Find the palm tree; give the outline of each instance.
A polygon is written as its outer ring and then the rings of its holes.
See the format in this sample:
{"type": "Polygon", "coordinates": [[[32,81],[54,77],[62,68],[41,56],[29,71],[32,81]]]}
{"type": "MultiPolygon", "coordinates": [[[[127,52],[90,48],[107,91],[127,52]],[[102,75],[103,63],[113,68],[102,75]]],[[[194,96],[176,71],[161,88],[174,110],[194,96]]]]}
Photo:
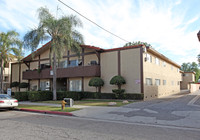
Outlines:
{"type": "Polygon", "coordinates": [[[77,17],[72,15],[70,16],[64,16],[58,19],[51,14],[47,8],[42,7],[38,9],[39,16],[39,24],[37,28],[30,31],[24,36],[24,39],[25,47],[30,49],[33,51],[37,48],[40,42],[44,41],[51,40],[51,47],[50,52],[53,56],[53,100],[57,100],[56,93],[56,68],[57,70],[56,64],[57,60],[59,60],[63,57],[63,53],[67,51],[64,50],[71,50],[77,53],[77,55],[80,51],[80,44],[83,44],[83,36],[74,28],[77,27],[82,27],[82,23],[81,22],[77,17]]]}
{"type": "Polygon", "coordinates": [[[13,52],[16,46],[22,46],[22,42],[18,39],[19,35],[17,32],[13,31],[8,31],[7,33],[1,32],[0,35],[0,64],[1,70],[0,83],[0,87],[1,91],[0,92],[3,93],[3,73],[5,64],[12,60],[14,57],[15,56],[11,54],[12,50],[13,52]]]}

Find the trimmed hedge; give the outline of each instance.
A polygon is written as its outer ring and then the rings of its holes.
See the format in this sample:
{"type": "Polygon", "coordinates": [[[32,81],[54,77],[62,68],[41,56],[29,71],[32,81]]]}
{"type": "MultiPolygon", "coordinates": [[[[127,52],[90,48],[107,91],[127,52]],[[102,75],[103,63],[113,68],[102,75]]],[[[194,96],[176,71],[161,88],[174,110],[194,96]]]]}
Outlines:
{"type": "Polygon", "coordinates": [[[57,91],[57,100],[63,100],[63,98],[72,98],[74,100],[81,100],[83,97],[82,93],[83,94],[82,92],[68,91],[57,91]]]}
{"type": "Polygon", "coordinates": [[[122,94],[124,95],[124,99],[138,100],[143,100],[144,98],[144,94],[140,93],[124,93],[126,94],[122,94]]]}
{"type": "Polygon", "coordinates": [[[15,98],[19,101],[28,101],[28,92],[15,92],[14,95],[15,98]]]}
{"type": "MultiPolygon", "coordinates": [[[[90,92],[84,92],[66,91],[57,91],[57,100],[61,100],[64,98],[71,98],[74,100],[80,100],[84,98],[87,99],[118,99],[118,95],[117,97],[115,93],[108,93],[90,92]]],[[[27,100],[34,101],[39,101],[52,100],[53,96],[53,95],[52,91],[28,91],[26,92],[15,92],[15,98],[19,100],[20,101],[29,101],[27,100]]],[[[123,97],[119,98],[121,99],[134,100],[143,100],[144,96],[144,94],[136,93],[125,93],[124,92],[123,97]]]]}
{"type": "Polygon", "coordinates": [[[31,101],[41,101],[52,100],[53,96],[52,92],[50,91],[29,91],[28,94],[28,99],[31,101]]]}
{"type": "MultiPolygon", "coordinates": [[[[118,95],[117,97],[115,93],[106,93],[90,92],[84,92],[82,98],[95,99],[118,99],[118,95]]],[[[136,93],[124,93],[122,97],[119,99],[123,99],[136,100],[143,100],[144,96],[144,94],[136,93]]]]}

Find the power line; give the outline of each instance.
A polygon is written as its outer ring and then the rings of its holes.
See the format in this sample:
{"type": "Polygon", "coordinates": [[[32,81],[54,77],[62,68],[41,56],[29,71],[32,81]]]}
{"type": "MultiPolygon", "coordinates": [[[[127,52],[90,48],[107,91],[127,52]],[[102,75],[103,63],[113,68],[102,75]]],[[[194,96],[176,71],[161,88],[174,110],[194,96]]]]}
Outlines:
{"type": "Polygon", "coordinates": [[[93,21],[83,15],[71,7],[66,4],[60,0],[57,0],[64,5],[78,14],[84,18],[92,23],[105,31],[118,38],[126,42],[131,42],[129,41],[128,41],[113,33],[104,28],[93,21]]]}

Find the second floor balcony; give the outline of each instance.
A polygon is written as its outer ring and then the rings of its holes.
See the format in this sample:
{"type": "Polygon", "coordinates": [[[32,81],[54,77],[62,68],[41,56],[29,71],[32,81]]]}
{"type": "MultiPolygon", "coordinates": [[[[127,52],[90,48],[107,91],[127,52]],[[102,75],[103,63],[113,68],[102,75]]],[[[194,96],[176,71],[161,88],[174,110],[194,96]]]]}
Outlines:
{"type": "MultiPolygon", "coordinates": [[[[57,78],[62,78],[79,77],[96,77],[100,76],[100,65],[91,65],[89,66],[79,66],[73,67],[61,68],[57,68],[57,78]]],[[[48,68],[43,68],[45,69],[37,70],[27,70],[23,72],[23,78],[24,80],[33,79],[46,79],[53,78],[53,73],[52,69],[48,68]]]]}

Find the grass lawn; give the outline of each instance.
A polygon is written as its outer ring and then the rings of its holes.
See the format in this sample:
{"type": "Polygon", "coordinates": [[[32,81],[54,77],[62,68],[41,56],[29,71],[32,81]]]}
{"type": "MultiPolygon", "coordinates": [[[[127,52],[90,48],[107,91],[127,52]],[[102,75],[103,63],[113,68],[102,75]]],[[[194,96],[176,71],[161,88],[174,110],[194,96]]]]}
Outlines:
{"type": "MultiPolygon", "coordinates": [[[[123,101],[117,100],[94,100],[90,99],[92,100],[86,100],[74,101],[74,105],[78,105],[89,106],[109,106],[108,103],[111,102],[115,102],[118,104],[114,105],[114,107],[118,107],[120,106],[127,105],[121,102],[123,101]]],[[[57,100],[59,101],[40,101],[37,103],[46,103],[57,104],[61,104],[61,100],[57,100]]],[[[133,103],[133,101],[129,101],[129,103],[133,103]]]]}
{"type": "Polygon", "coordinates": [[[18,108],[32,109],[39,110],[55,111],[64,112],[70,112],[78,110],[81,110],[77,108],[70,108],[68,107],[64,109],[66,110],[62,110],[61,107],[56,107],[48,106],[44,106],[30,105],[19,105],[18,108]]]}

